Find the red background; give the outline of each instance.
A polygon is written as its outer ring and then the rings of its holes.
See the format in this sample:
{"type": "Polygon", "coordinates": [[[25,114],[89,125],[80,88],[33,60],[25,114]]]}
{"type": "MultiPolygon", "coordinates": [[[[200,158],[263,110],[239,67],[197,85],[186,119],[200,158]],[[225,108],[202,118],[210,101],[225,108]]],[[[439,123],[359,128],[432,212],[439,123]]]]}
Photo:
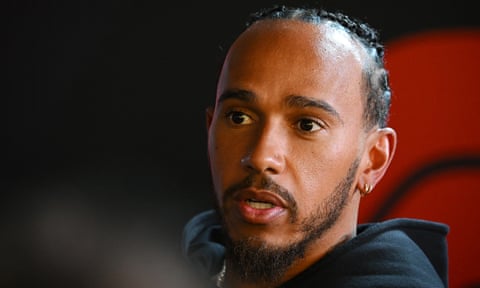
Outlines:
{"type": "Polygon", "coordinates": [[[399,39],[387,44],[386,57],[386,65],[390,72],[393,95],[390,125],[398,132],[398,145],[394,159],[386,175],[377,186],[371,195],[363,200],[360,222],[379,220],[377,218],[415,217],[447,223],[451,228],[448,236],[449,254],[449,278],[451,287],[466,287],[472,283],[479,283],[480,275],[478,264],[480,257],[480,248],[477,244],[480,226],[480,140],[480,30],[441,30],[427,33],[421,33],[399,39]],[[428,166],[430,172],[417,179],[397,198],[386,207],[395,190],[411,176],[423,169],[428,166]],[[442,163],[457,163],[442,169],[442,163]],[[386,209],[380,216],[379,209],[386,209]]]}

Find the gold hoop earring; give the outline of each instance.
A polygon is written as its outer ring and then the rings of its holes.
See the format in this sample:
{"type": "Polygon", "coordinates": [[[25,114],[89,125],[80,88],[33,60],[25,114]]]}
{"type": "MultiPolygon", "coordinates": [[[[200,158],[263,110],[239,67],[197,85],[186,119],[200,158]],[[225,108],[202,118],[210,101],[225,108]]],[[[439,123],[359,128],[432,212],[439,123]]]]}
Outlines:
{"type": "Polygon", "coordinates": [[[362,191],[361,192],[361,196],[365,196],[370,193],[373,187],[369,184],[367,182],[364,186],[364,190],[362,191]]]}

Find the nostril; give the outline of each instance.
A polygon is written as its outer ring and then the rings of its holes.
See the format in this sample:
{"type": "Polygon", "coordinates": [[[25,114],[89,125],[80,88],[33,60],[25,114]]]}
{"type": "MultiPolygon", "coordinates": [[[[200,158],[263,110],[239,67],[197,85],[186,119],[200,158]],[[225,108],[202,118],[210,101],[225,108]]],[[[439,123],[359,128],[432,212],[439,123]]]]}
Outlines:
{"type": "Polygon", "coordinates": [[[264,169],[264,172],[273,173],[277,172],[275,171],[277,170],[271,167],[266,167],[266,169],[264,169]]]}

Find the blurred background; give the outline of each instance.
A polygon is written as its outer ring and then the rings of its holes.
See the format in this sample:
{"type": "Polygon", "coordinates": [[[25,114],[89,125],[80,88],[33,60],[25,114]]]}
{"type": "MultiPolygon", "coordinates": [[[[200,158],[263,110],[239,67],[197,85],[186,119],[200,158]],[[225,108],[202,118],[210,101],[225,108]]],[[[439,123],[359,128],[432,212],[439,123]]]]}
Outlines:
{"type": "MultiPolygon", "coordinates": [[[[214,99],[217,71],[228,43],[242,30],[247,13],[280,1],[240,1],[196,2],[131,0],[13,1],[2,2],[7,31],[3,41],[7,82],[2,87],[2,97],[5,101],[0,183],[0,287],[194,287],[195,279],[185,268],[179,252],[183,225],[195,214],[211,207],[213,199],[206,153],[205,109],[214,99]]],[[[399,131],[399,146],[391,171],[364,202],[360,221],[365,222],[394,217],[419,217],[446,222],[450,225],[450,287],[478,287],[480,280],[476,262],[480,257],[480,248],[474,248],[478,235],[480,215],[475,206],[479,199],[480,136],[480,86],[479,81],[480,21],[475,1],[380,1],[329,0],[316,2],[321,6],[365,20],[378,30],[387,48],[387,66],[391,71],[393,98],[391,125],[399,131]]],[[[310,3],[306,1],[287,1],[283,3],[310,3]]]]}

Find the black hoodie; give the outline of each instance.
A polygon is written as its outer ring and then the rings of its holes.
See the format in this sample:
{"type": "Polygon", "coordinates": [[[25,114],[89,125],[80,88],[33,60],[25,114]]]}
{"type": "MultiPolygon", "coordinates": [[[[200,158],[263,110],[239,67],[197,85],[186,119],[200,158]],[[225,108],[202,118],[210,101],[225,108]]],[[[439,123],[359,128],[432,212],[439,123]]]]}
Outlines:
{"type": "MultiPolygon", "coordinates": [[[[280,287],[385,287],[424,287],[429,288],[448,287],[448,261],[446,236],[449,230],[447,225],[435,222],[415,219],[399,218],[376,223],[359,224],[356,237],[338,246],[310,267],[292,279],[284,283],[280,287]]],[[[211,278],[220,271],[223,263],[225,249],[222,243],[220,219],[213,209],[194,216],[184,228],[182,248],[184,254],[190,263],[205,275],[211,278]]]]}

